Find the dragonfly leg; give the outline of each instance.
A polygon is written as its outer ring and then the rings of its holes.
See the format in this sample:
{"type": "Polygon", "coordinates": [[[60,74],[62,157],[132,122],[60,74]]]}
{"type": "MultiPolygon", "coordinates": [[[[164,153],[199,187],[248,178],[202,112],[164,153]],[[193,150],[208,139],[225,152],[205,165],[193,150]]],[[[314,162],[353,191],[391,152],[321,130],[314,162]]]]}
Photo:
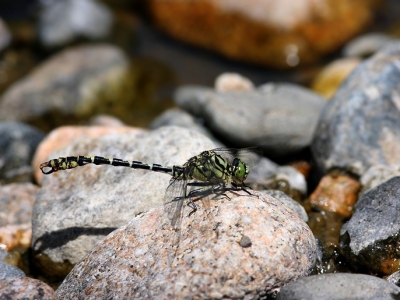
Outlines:
{"type": "Polygon", "coordinates": [[[190,216],[197,211],[198,208],[197,207],[193,201],[192,198],[189,198],[188,206],[191,208],[192,208],[192,210],[189,214],[188,216],[190,216]]]}

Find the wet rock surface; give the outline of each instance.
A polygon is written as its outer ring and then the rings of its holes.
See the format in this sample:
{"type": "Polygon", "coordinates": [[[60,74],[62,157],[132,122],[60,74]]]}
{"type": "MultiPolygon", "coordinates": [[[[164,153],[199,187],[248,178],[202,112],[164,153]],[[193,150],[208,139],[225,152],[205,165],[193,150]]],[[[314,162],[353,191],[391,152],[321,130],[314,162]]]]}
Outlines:
{"type": "Polygon", "coordinates": [[[397,299],[400,295],[400,288],[395,285],[384,280],[373,276],[358,274],[351,274],[337,273],[335,274],[323,274],[315,276],[305,277],[293,282],[282,288],[277,297],[277,300],[294,300],[307,299],[311,300],[324,299],[330,299],[334,300],[345,299],[363,299],[370,300],[375,299],[390,300],[397,299]]]}
{"type": "Polygon", "coordinates": [[[368,191],[363,195],[356,204],[354,213],[350,220],[341,228],[341,248],[344,255],[352,265],[361,270],[385,275],[390,274],[400,269],[397,247],[399,240],[400,223],[399,218],[400,194],[400,177],[395,177],[368,191]]]}
{"type": "MultiPolygon", "coordinates": [[[[152,207],[162,205],[165,191],[170,179],[169,175],[143,170],[134,170],[127,168],[89,165],[78,169],[59,172],[43,178],[41,191],[36,200],[33,216],[33,236],[32,247],[35,253],[35,260],[42,272],[52,275],[65,276],[73,265],[77,263],[94,245],[115,229],[123,225],[137,215],[146,211],[152,207]]],[[[77,154],[95,154],[103,156],[141,161],[147,163],[158,163],[166,165],[182,164],[191,157],[198,154],[198,149],[213,149],[213,143],[205,137],[193,131],[177,127],[164,127],[152,132],[139,134],[124,134],[110,135],[78,142],[51,154],[49,158],[77,154]]]]}
{"type": "Polygon", "coordinates": [[[371,166],[380,164],[385,165],[400,163],[400,105],[398,99],[400,89],[398,83],[399,74],[400,43],[393,43],[357,67],[337,92],[334,97],[323,110],[312,144],[312,151],[319,173],[324,174],[329,170],[336,167],[346,170],[361,176],[371,166]]]}
{"type": "Polygon", "coordinates": [[[323,210],[336,213],[347,218],[351,216],[353,208],[358,198],[358,193],[361,187],[360,183],[354,178],[346,174],[341,174],[337,171],[332,171],[321,179],[318,186],[310,196],[310,204],[323,210]]]}
{"type": "Polygon", "coordinates": [[[176,233],[171,231],[169,219],[165,217],[161,208],[154,209],[133,219],[125,226],[115,231],[93,249],[69,274],[57,291],[59,298],[72,299],[83,296],[87,299],[95,299],[99,297],[148,298],[166,297],[171,298],[239,298],[254,297],[274,291],[294,279],[308,274],[315,261],[315,240],[308,227],[297,215],[272,197],[254,192],[251,196],[244,192],[229,192],[213,200],[195,201],[200,209],[191,215],[191,208],[184,204],[178,248],[172,247],[176,233]],[[244,236],[252,242],[241,246],[244,236]]]}
{"type": "Polygon", "coordinates": [[[270,157],[280,157],[300,152],[310,145],[320,113],[326,103],[325,99],[299,86],[288,84],[266,84],[254,91],[234,92],[215,92],[214,90],[201,87],[182,87],[177,90],[175,97],[175,101],[180,107],[193,114],[204,118],[206,124],[217,136],[234,143],[239,147],[258,145],[263,148],[264,154],[270,157]]]}

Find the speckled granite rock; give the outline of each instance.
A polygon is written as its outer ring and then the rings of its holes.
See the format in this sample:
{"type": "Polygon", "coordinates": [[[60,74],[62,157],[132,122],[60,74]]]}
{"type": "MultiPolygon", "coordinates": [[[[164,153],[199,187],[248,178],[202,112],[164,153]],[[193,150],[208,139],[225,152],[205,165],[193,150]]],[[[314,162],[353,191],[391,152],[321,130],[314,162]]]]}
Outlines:
{"type": "Polygon", "coordinates": [[[109,298],[164,298],[248,298],[268,294],[295,279],[308,274],[315,261],[315,239],[308,226],[292,211],[270,196],[253,191],[252,197],[243,192],[226,192],[227,197],[221,196],[213,200],[195,201],[199,208],[195,213],[191,214],[192,209],[184,204],[178,249],[173,247],[174,233],[170,228],[170,220],[164,217],[162,209],[158,208],[136,217],[125,226],[115,231],[93,249],[69,274],[57,291],[57,295],[63,299],[73,299],[82,297],[86,299],[109,298]]]}

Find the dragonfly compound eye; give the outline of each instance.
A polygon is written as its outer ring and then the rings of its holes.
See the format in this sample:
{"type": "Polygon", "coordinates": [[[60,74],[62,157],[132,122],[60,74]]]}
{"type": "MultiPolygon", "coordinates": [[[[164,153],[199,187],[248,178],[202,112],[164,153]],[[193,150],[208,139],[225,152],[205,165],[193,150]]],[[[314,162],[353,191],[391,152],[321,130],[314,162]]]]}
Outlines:
{"type": "Polygon", "coordinates": [[[233,161],[232,166],[233,164],[233,174],[235,178],[241,181],[245,180],[248,174],[248,168],[239,158],[235,158],[233,161]]]}

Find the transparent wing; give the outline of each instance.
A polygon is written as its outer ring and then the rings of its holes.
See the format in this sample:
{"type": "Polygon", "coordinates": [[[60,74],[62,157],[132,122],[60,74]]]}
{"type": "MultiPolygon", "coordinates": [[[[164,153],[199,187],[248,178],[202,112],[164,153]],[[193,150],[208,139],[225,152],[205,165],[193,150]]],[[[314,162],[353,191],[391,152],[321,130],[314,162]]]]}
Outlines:
{"type": "Polygon", "coordinates": [[[178,230],[181,222],[182,214],[182,207],[185,199],[186,185],[187,184],[185,180],[179,180],[172,178],[166,191],[164,198],[164,212],[166,216],[171,223],[172,227],[178,230]]]}
{"type": "Polygon", "coordinates": [[[258,147],[253,147],[249,148],[243,148],[239,149],[231,148],[217,148],[210,151],[212,151],[224,158],[231,163],[234,159],[235,158],[240,158],[244,163],[250,167],[251,167],[255,165],[261,160],[263,153],[262,149],[258,147]]]}

